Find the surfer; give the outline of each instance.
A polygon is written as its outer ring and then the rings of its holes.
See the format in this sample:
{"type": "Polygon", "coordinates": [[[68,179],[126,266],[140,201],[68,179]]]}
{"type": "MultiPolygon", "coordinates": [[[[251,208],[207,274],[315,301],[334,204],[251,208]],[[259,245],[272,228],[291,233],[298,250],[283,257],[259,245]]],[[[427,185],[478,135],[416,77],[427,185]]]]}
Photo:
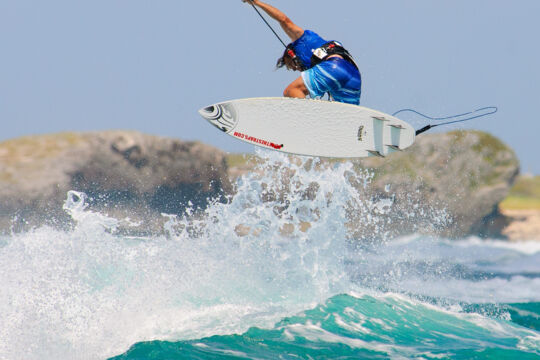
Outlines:
{"type": "Polygon", "coordinates": [[[311,30],[305,30],[294,23],[282,12],[276,8],[259,0],[242,0],[260,8],[279,23],[292,42],[286,48],[282,56],[278,59],[277,68],[285,67],[290,70],[301,71],[301,75],[284,89],[284,97],[304,98],[308,95],[312,98],[319,98],[328,93],[334,101],[359,105],[361,90],[361,76],[358,68],[349,52],[338,41],[327,41],[311,30]]]}

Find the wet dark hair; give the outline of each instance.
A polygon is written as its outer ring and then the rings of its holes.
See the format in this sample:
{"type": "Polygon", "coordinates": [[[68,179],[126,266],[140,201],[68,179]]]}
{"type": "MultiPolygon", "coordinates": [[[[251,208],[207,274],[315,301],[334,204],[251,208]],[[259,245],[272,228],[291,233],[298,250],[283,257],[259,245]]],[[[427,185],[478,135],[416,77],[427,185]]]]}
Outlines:
{"type": "Polygon", "coordinates": [[[284,52],[283,55],[279,58],[278,59],[276,65],[276,69],[279,69],[284,67],[285,65],[286,67],[286,58],[291,59],[290,55],[288,54],[289,48],[290,47],[287,47],[284,52]]]}

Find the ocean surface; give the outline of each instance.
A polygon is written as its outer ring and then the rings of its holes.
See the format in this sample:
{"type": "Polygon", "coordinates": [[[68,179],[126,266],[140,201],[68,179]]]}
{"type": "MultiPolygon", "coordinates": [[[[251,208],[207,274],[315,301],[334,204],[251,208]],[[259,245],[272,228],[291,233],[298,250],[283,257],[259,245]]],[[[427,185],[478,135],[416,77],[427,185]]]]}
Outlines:
{"type": "Polygon", "coordinates": [[[278,153],[260,152],[264,160],[258,170],[237,180],[237,193],[225,203],[215,201],[202,213],[190,208],[184,216],[165,215],[165,233],[141,237],[124,236],[116,229],[127,220],[112,218],[88,208],[84,194],[73,191],[68,194],[64,208],[75,224],[68,230],[42,226],[27,232],[0,237],[0,359],[425,359],[540,359],[540,242],[511,243],[473,238],[454,240],[420,235],[392,238],[390,228],[397,221],[431,223],[435,229],[447,227],[450,221],[445,211],[430,204],[411,203],[405,218],[393,219],[392,188],[384,199],[371,199],[362,193],[370,186],[371,173],[353,176],[351,164],[334,164],[327,168],[312,159],[288,158],[278,153]],[[350,233],[350,213],[356,214],[355,227],[367,229],[361,240],[350,233]]]}

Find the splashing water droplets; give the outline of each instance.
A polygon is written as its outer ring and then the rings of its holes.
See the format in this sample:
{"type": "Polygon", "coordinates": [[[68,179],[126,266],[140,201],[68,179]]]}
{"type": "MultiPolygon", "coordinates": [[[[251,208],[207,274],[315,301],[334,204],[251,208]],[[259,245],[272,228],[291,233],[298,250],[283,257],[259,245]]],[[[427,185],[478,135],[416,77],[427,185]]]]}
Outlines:
{"type": "Polygon", "coordinates": [[[354,256],[356,261],[364,255],[354,251],[356,239],[369,240],[385,236],[387,220],[395,207],[390,192],[383,198],[371,197],[367,191],[374,175],[369,171],[355,169],[352,163],[336,163],[301,157],[291,157],[275,152],[258,151],[259,166],[237,180],[235,192],[225,203],[214,201],[203,212],[190,206],[183,215],[164,215],[164,234],[134,238],[119,235],[119,225],[136,226],[127,219],[119,220],[91,210],[86,195],[75,191],[69,191],[64,207],[75,223],[70,230],[61,230],[45,227],[10,237],[0,249],[0,280],[5,291],[0,292],[0,323],[5,324],[0,330],[0,358],[25,353],[29,359],[43,358],[43,352],[30,350],[36,344],[45,344],[50,358],[72,358],[74,354],[88,353],[88,358],[100,358],[122,352],[135,342],[150,339],[183,339],[245,331],[249,326],[267,326],[282,318],[354,288],[346,264],[354,256]]]}

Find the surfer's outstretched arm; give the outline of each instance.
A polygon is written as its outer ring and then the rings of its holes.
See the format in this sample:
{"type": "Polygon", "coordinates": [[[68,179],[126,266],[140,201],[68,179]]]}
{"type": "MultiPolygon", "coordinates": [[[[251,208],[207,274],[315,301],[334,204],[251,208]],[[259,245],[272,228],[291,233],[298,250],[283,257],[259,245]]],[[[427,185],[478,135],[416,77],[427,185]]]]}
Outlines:
{"type": "Polygon", "coordinates": [[[271,17],[277,21],[281,26],[287,35],[294,41],[301,37],[305,31],[303,29],[292,22],[289,17],[285,15],[282,11],[270,5],[258,0],[242,0],[243,2],[247,2],[257,6],[262,9],[271,17]]]}

